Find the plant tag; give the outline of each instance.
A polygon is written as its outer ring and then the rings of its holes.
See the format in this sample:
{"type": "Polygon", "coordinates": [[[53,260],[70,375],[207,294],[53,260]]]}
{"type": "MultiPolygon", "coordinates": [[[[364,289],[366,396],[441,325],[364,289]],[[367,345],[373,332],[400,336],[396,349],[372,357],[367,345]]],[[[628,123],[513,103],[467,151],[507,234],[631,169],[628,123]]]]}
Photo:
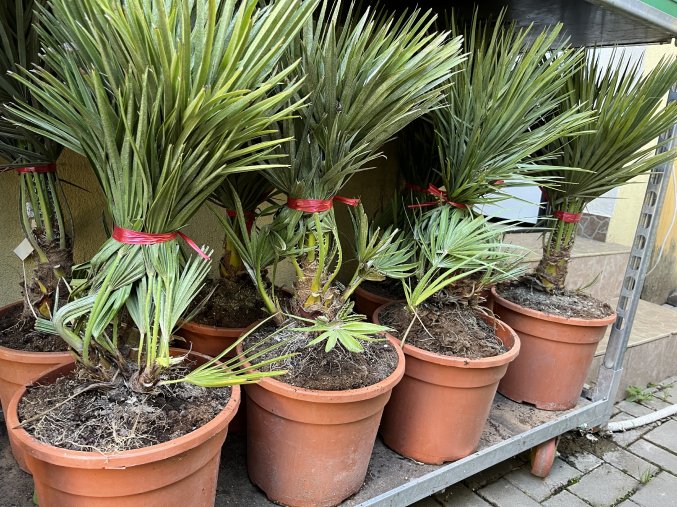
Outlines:
{"type": "Polygon", "coordinates": [[[14,250],[14,252],[23,262],[32,254],[34,250],[32,245],[28,239],[24,239],[14,250]]]}

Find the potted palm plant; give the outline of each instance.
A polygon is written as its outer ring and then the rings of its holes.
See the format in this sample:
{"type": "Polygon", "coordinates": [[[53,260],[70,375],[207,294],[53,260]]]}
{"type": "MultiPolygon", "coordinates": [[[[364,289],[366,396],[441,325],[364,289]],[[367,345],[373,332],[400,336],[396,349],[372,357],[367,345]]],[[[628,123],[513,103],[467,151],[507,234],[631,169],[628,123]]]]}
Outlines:
{"type": "MultiPolygon", "coordinates": [[[[23,301],[0,309],[0,404],[4,413],[13,394],[29,380],[55,365],[68,361],[70,357],[63,342],[56,337],[41,334],[33,329],[36,317],[49,317],[57,294],[66,295],[73,260],[72,241],[67,205],[56,174],[56,162],[62,147],[49,139],[13,125],[7,117],[6,105],[17,97],[25,101],[32,101],[29,89],[13,78],[11,74],[39,63],[39,46],[33,13],[34,0],[21,0],[0,6],[0,167],[0,171],[17,171],[19,180],[19,221],[25,237],[26,250],[20,253],[30,270],[24,270],[23,301]]],[[[12,440],[12,451],[22,469],[27,470],[19,449],[12,440]]]]}
{"type": "Polygon", "coordinates": [[[598,343],[616,316],[610,306],[579,291],[568,291],[565,286],[568,265],[575,240],[577,224],[586,206],[590,201],[677,156],[677,151],[670,150],[654,154],[651,142],[674,123],[677,115],[677,104],[673,103],[662,109],[664,96],[677,80],[677,59],[665,59],[643,77],[640,63],[632,64],[618,62],[605,68],[591,49],[586,64],[571,76],[561,91],[561,111],[582,106],[596,115],[590,126],[592,131],[566,142],[557,139],[548,149],[559,152],[556,175],[560,178],[557,186],[545,192],[550,220],[543,242],[543,256],[535,271],[518,282],[496,290],[496,313],[517,331],[523,343],[522,355],[510,368],[498,390],[513,400],[532,403],[541,409],[564,410],[576,405],[598,343]]]}
{"type": "Polygon", "coordinates": [[[512,330],[478,305],[477,297],[487,286],[519,276],[525,270],[518,264],[522,257],[519,251],[507,248],[502,242],[503,229],[489,223],[481,216],[475,218],[450,206],[442,206],[421,214],[416,220],[411,247],[417,251],[417,265],[413,277],[404,284],[406,303],[392,303],[381,306],[374,315],[374,321],[392,328],[392,333],[403,342],[407,360],[405,376],[395,389],[384,413],[381,429],[384,442],[398,453],[421,462],[438,464],[467,456],[476,449],[500,379],[520,349],[519,340],[512,330]]]}
{"type": "MultiPolygon", "coordinates": [[[[364,321],[364,317],[353,312],[350,296],[363,280],[386,276],[406,277],[412,255],[404,250],[398,230],[371,227],[358,201],[337,196],[347,180],[379,156],[382,145],[399,130],[434,107],[440,99],[439,87],[461,60],[459,39],[449,40],[448,34],[429,31],[435,17],[417,11],[399,18],[379,17],[368,11],[359,17],[349,8],[344,18],[340,16],[340,3],[325,2],[317,17],[308,22],[288,51],[286,61],[300,60],[299,74],[306,76],[297,96],[308,96],[309,104],[298,112],[298,117],[282,122],[279,135],[295,139],[278,152],[289,156],[289,169],[266,172],[266,177],[287,200],[277,208],[270,224],[253,227],[250,235],[237,234],[232,224],[224,219],[226,233],[236,247],[277,326],[293,326],[279,337],[289,339],[284,351],[299,353],[295,360],[274,366],[290,371],[277,382],[262,381],[256,388],[247,391],[247,452],[249,477],[273,500],[288,505],[335,505],[357,491],[363,484],[383,407],[404,371],[402,352],[380,336],[386,328],[364,321]],[[351,206],[361,258],[354,275],[344,287],[336,281],[344,256],[335,219],[334,202],[351,206]],[[295,275],[290,298],[280,299],[273,285],[265,281],[264,273],[267,269],[274,279],[282,261],[290,263],[295,275]]],[[[272,324],[244,341],[239,350],[276,328],[272,324]]],[[[237,228],[246,229],[243,208],[236,202],[237,228]]]]}
{"type": "MultiPolygon", "coordinates": [[[[52,139],[90,159],[114,221],[112,236],[84,268],[87,277],[78,283],[69,302],[56,308],[50,320],[38,318],[37,329],[63,337],[78,362],[47,372],[38,385],[17,393],[11,400],[7,416],[13,436],[24,447],[41,505],[126,505],[131,503],[213,505],[221,445],[239,402],[239,385],[281,372],[255,372],[235,358],[220,364],[201,355],[170,351],[171,334],[200,289],[210,268],[208,248],[200,248],[180,230],[228,174],[255,169],[272,145],[262,139],[274,123],[289,117],[298,104],[289,100],[300,85],[293,80],[276,92],[272,91],[292,73],[294,66],[279,66],[279,57],[316,5],[312,2],[284,0],[260,6],[257,0],[237,2],[172,0],[156,4],[140,0],[52,0],[41,15],[45,59],[54,75],[38,68],[20,78],[40,105],[56,113],[48,119],[33,103],[21,102],[10,109],[23,127],[52,139]],[[45,413],[60,425],[57,429],[46,423],[45,413]],[[181,255],[180,240],[192,247],[181,255]]],[[[258,357],[257,348],[246,351],[250,361],[258,357]]]]}
{"type": "Polygon", "coordinates": [[[501,376],[519,351],[519,342],[512,331],[489,315],[480,305],[487,288],[498,282],[517,278],[523,269],[517,266],[520,253],[503,247],[501,237],[510,227],[492,228],[484,217],[476,215],[473,206],[503,201],[510,186],[542,184],[551,185],[554,178],[539,166],[553,157],[538,151],[558,139],[572,136],[588,121],[589,113],[566,110],[565,114],[557,114],[562,98],[557,94],[569,75],[581,64],[581,54],[556,43],[561,26],[540,33],[528,42],[530,29],[518,30],[499,19],[494,22],[480,22],[476,19],[464,30],[468,59],[461,64],[462,71],[452,75],[446,101],[432,113],[439,155],[439,175],[443,188],[432,185],[423,190],[437,199],[413,205],[419,211],[434,208],[432,212],[415,215],[413,241],[417,248],[418,267],[412,280],[404,285],[406,302],[383,307],[374,315],[379,323],[395,328],[398,337],[410,340],[404,347],[407,363],[404,380],[396,387],[381,424],[384,441],[399,453],[432,464],[461,458],[475,451],[501,376]]]}

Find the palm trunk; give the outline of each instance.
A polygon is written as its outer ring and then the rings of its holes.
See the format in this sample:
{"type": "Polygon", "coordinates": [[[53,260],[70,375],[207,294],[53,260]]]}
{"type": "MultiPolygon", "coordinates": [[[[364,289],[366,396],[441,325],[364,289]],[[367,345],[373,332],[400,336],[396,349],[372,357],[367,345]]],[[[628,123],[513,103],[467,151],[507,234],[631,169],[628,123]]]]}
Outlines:
{"type": "Polygon", "coordinates": [[[31,274],[24,283],[24,301],[23,318],[31,320],[38,316],[49,318],[58,292],[60,299],[68,296],[67,286],[61,282],[70,278],[73,263],[72,240],[68,233],[64,216],[64,207],[60,204],[64,198],[60,191],[56,175],[51,173],[21,173],[20,178],[20,207],[21,223],[24,234],[33,247],[36,264],[31,274]]]}
{"type": "MultiPolygon", "coordinates": [[[[543,247],[543,255],[535,271],[535,276],[540,285],[548,292],[560,291],[565,289],[566,278],[568,273],[568,267],[575,240],[577,227],[577,223],[567,222],[561,220],[557,220],[555,228],[546,235],[543,247]]],[[[580,213],[578,206],[568,206],[567,212],[572,213],[580,213]]]]}

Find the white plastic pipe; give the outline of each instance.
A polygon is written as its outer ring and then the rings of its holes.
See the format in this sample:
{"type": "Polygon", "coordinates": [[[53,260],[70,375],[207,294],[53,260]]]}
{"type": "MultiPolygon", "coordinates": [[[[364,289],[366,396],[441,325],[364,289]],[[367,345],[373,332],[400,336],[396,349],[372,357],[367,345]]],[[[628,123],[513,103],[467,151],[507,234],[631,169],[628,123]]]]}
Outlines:
{"type": "Polygon", "coordinates": [[[646,425],[677,414],[677,404],[675,404],[646,415],[632,419],[620,421],[610,422],[607,426],[607,431],[614,432],[624,431],[646,425]]]}

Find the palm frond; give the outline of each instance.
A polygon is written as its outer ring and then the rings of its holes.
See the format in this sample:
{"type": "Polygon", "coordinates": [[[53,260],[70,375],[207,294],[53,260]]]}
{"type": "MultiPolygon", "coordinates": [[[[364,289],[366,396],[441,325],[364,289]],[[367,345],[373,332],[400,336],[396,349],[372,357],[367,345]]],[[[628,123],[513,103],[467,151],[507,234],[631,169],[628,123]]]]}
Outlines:
{"type": "Polygon", "coordinates": [[[504,12],[494,21],[480,21],[476,12],[470,26],[462,26],[453,19],[451,23],[456,33],[465,33],[464,50],[468,52],[468,57],[451,78],[446,89],[444,104],[432,113],[439,150],[441,177],[449,200],[469,206],[500,201],[510,196],[503,191],[509,187],[553,183],[553,175],[539,171],[539,163],[552,159],[553,153],[542,153],[541,149],[560,138],[564,142],[587,127],[593,112],[579,111],[577,107],[559,108],[565,99],[559,93],[569,76],[582,65],[583,51],[569,49],[566,43],[558,42],[562,26],[557,25],[532,37],[533,26],[521,29],[506,23],[504,12]]]}

